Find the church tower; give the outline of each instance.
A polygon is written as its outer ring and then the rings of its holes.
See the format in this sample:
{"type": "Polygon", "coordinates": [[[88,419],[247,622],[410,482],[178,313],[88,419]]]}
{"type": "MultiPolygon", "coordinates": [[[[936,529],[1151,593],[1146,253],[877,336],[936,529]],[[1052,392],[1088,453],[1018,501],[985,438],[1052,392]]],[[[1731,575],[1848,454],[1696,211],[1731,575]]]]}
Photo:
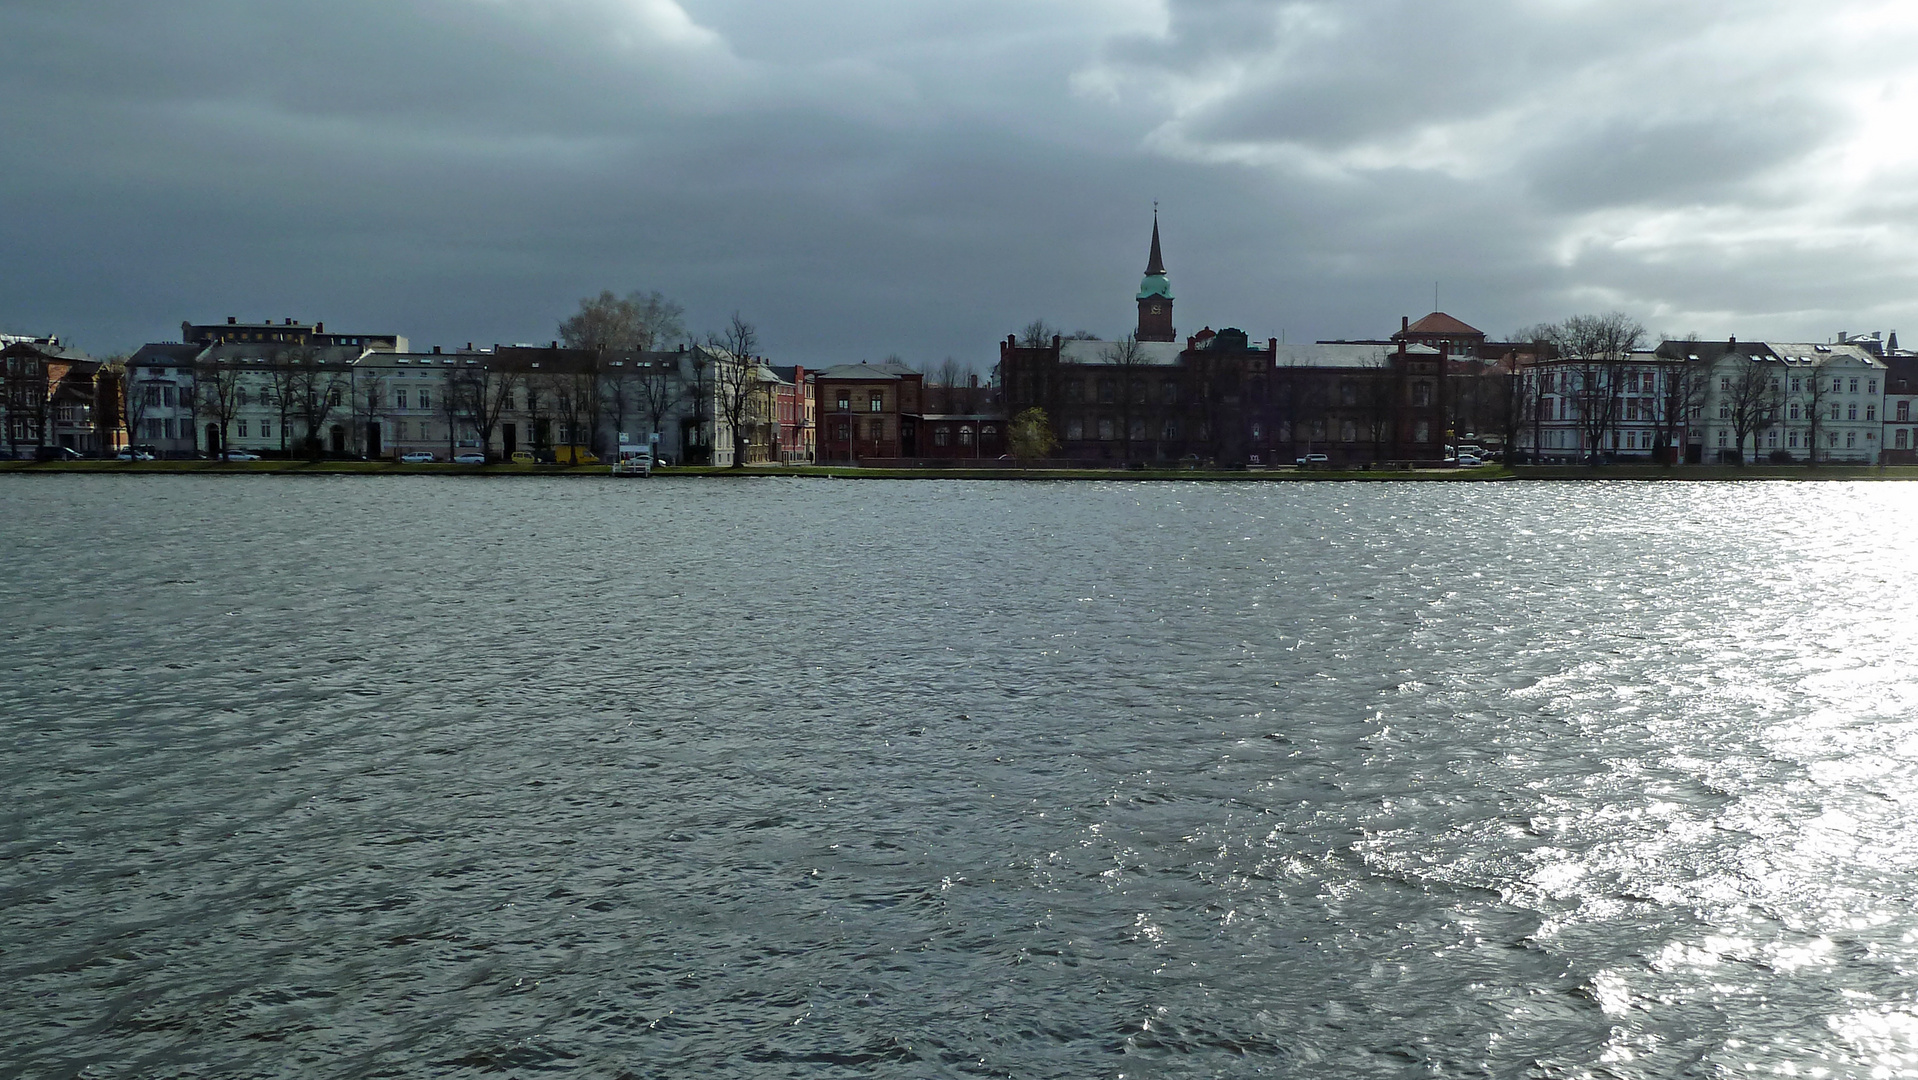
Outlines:
{"type": "Polygon", "coordinates": [[[1169,342],[1177,341],[1172,319],[1173,298],[1162,259],[1156,205],[1149,259],[1137,298],[1139,314],[1136,337],[1138,341],[1169,342]]]}

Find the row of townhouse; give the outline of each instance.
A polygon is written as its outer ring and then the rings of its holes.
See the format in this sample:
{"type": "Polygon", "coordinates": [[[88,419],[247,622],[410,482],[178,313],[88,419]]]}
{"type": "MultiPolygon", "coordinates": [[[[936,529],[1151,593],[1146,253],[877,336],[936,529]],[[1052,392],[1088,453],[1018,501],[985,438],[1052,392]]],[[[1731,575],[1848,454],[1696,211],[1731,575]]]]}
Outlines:
{"type": "Polygon", "coordinates": [[[1745,461],[1853,464],[1911,463],[1918,448],[1918,356],[1898,351],[1895,339],[1842,337],[1835,343],[1764,341],[1665,341],[1654,349],[1600,357],[1531,357],[1517,374],[1524,419],[1516,443],[1526,456],[1547,462],[1620,461],[1711,463],[1745,461]]]}
{"type": "Polygon", "coordinates": [[[129,359],[125,410],[126,440],[174,458],[228,451],[378,458],[425,452],[443,460],[464,452],[480,452],[499,460],[524,450],[546,460],[574,461],[607,456],[620,443],[651,442],[670,461],[730,465],[739,453],[748,461],[806,462],[813,456],[810,374],[803,367],[773,368],[756,358],[738,358],[717,350],[685,347],[659,351],[596,350],[516,345],[415,352],[397,335],[327,334],[322,323],[241,323],[230,318],[225,324],[183,325],[185,343],[148,344],[129,359]]]}

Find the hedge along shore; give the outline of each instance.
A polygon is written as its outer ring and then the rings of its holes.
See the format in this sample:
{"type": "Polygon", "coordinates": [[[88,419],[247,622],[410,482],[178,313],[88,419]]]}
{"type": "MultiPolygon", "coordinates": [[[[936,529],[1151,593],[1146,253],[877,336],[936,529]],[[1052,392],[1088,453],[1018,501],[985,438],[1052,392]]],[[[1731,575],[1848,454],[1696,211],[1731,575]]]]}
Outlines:
{"type": "MultiPolygon", "coordinates": [[[[1472,482],[1600,480],[1622,481],[1918,480],[1918,466],[1868,466],[1688,465],[1669,467],[1636,465],[1507,467],[1495,465],[1469,469],[1361,470],[1279,468],[1238,470],[1172,469],[1118,469],[920,468],[888,469],[830,466],[671,467],[657,471],[656,477],[740,478],[803,477],[830,479],[894,479],[1292,482],[1353,481],[1472,482]]],[[[85,460],[62,462],[0,461],[0,475],[41,476],[73,475],[354,476],[559,477],[631,481],[635,478],[612,477],[608,466],[401,464],[392,462],[267,460],[247,462],[183,461],[130,462],[85,460]]]]}

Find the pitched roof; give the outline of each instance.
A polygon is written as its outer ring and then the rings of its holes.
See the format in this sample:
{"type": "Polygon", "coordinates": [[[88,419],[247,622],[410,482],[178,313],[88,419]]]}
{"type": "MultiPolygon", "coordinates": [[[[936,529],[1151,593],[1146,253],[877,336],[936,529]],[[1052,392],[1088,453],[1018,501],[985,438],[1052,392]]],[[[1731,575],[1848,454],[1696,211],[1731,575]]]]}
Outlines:
{"type": "Polygon", "coordinates": [[[1483,332],[1447,314],[1440,312],[1433,312],[1413,323],[1393,337],[1407,335],[1484,336],[1483,332]]]}
{"type": "Polygon", "coordinates": [[[888,369],[887,365],[861,364],[841,364],[815,373],[816,380],[898,380],[901,376],[896,372],[888,369]]]}

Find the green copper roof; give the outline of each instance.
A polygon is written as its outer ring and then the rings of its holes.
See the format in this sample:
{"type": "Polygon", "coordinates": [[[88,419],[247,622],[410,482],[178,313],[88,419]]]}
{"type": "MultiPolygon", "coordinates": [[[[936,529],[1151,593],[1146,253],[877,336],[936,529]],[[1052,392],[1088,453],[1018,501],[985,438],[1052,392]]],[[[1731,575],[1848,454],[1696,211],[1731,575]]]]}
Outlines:
{"type": "Polygon", "coordinates": [[[1141,300],[1156,296],[1162,297],[1168,300],[1173,299],[1170,289],[1169,282],[1165,274],[1147,274],[1143,279],[1137,298],[1141,300]]]}

